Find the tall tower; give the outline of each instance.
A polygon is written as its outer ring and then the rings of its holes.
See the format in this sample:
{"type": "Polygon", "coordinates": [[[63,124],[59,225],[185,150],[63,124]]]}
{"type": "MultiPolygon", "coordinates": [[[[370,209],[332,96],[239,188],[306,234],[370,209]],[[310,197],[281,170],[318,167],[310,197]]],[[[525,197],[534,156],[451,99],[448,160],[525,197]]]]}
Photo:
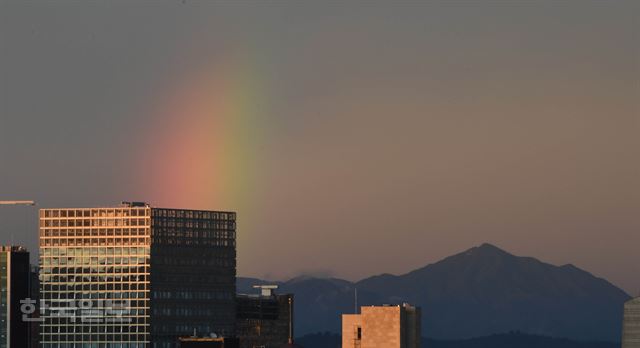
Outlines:
{"type": "Polygon", "coordinates": [[[178,337],[191,335],[194,331],[205,334],[232,335],[235,329],[236,217],[235,212],[224,212],[155,208],[144,203],[125,202],[119,207],[40,210],[40,295],[45,308],[42,314],[41,347],[99,347],[104,346],[137,348],[178,347],[178,337]]]}
{"type": "Polygon", "coordinates": [[[622,340],[622,348],[640,348],[640,296],[625,303],[624,308],[623,334],[622,340]]]}
{"type": "Polygon", "coordinates": [[[11,348],[28,347],[29,343],[29,323],[24,321],[20,310],[21,306],[20,301],[30,297],[29,287],[30,275],[29,254],[24,247],[16,246],[0,246],[0,348],[11,348]]]}

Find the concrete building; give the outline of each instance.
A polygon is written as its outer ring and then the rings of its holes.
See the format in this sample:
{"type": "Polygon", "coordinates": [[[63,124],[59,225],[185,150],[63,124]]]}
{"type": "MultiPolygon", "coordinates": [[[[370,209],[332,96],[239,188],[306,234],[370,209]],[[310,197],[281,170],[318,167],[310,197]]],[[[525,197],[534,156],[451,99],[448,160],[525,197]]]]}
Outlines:
{"type": "Polygon", "coordinates": [[[43,306],[41,332],[41,347],[101,347],[154,348],[175,347],[179,345],[178,338],[196,333],[201,334],[233,335],[235,330],[236,214],[232,212],[203,211],[155,208],[144,203],[124,202],[120,207],[40,210],[40,296],[43,306]]]}
{"type": "Polygon", "coordinates": [[[29,347],[30,343],[29,336],[29,322],[23,321],[20,301],[29,298],[30,294],[30,273],[29,254],[25,248],[18,246],[0,246],[0,348],[18,348],[29,347]]]}
{"type": "Polygon", "coordinates": [[[624,308],[624,315],[622,344],[622,348],[640,348],[640,296],[625,303],[624,308]]]}
{"type": "Polygon", "coordinates": [[[366,306],[361,307],[361,314],[346,314],[342,316],[342,348],[420,348],[421,340],[421,309],[407,304],[402,305],[366,306]]]}
{"type": "Polygon", "coordinates": [[[253,287],[260,290],[261,294],[241,294],[237,295],[237,313],[236,326],[241,348],[279,348],[286,344],[293,344],[293,294],[288,294],[278,295],[273,292],[278,287],[274,285],[260,285],[253,287]]]}

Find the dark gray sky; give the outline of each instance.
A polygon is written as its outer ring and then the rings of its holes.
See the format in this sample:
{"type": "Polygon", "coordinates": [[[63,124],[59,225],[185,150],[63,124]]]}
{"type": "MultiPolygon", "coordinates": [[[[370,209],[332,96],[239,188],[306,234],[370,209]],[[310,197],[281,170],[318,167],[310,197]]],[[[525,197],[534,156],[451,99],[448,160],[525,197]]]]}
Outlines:
{"type": "MultiPolygon", "coordinates": [[[[284,278],[306,272],[355,279],[382,272],[403,273],[486,241],[519,255],[530,255],[555,264],[572,263],[635,293],[640,289],[640,122],[640,1],[433,2],[413,3],[351,2],[347,4],[187,2],[4,2],[0,2],[0,199],[36,199],[41,207],[110,205],[129,199],[146,200],[157,206],[235,210],[239,213],[239,275],[284,278]]],[[[3,239],[36,248],[35,210],[1,207],[0,232],[3,239]]]]}

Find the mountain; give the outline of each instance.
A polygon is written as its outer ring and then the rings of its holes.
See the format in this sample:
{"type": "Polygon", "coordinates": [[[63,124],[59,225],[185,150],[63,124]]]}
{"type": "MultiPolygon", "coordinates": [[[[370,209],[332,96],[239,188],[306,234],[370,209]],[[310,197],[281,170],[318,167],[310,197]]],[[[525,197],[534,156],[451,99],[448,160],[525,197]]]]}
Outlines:
{"type": "MultiPolygon", "coordinates": [[[[531,348],[619,348],[619,344],[611,342],[589,341],[580,341],[525,334],[516,332],[512,332],[505,334],[498,334],[489,336],[460,340],[438,340],[423,338],[422,342],[422,346],[426,348],[531,348]]],[[[326,332],[324,333],[310,334],[297,338],[296,342],[306,348],[341,348],[341,339],[340,335],[326,332]]]]}
{"type": "MultiPolygon", "coordinates": [[[[341,328],[340,313],[354,313],[354,292],[357,287],[359,305],[408,302],[423,307],[423,335],[440,339],[460,339],[490,335],[501,332],[518,331],[541,335],[587,340],[620,341],[623,302],[630,298],[626,293],[608,282],[572,265],[554,266],[529,257],[518,257],[489,244],[484,244],[403,275],[385,274],[368,278],[355,283],[343,280],[302,277],[279,283],[281,292],[295,293],[296,334],[301,335],[321,331],[339,333],[341,328]]],[[[246,282],[240,277],[239,283],[246,282]]]]}
{"type": "Polygon", "coordinates": [[[401,276],[385,275],[373,277],[360,281],[357,286],[384,296],[389,302],[409,302],[422,306],[425,313],[423,317],[424,334],[430,337],[451,338],[473,337],[514,330],[550,336],[603,340],[619,340],[622,315],[622,305],[629,297],[626,293],[604,280],[570,265],[558,267],[527,257],[517,257],[489,244],[484,244],[401,276]]]}

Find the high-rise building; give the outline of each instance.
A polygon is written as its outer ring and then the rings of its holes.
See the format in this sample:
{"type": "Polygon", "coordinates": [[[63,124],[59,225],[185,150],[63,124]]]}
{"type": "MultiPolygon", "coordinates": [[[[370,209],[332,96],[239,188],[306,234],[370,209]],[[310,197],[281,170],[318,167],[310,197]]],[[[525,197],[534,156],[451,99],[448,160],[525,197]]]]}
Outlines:
{"type": "Polygon", "coordinates": [[[379,306],[365,306],[361,307],[361,314],[346,314],[342,316],[342,348],[419,348],[421,339],[421,309],[407,304],[393,306],[389,305],[379,306]]]}
{"type": "Polygon", "coordinates": [[[240,340],[240,348],[252,348],[256,347],[269,348],[279,348],[288,343],[293,343],[293,294],[275,294],[274,291],[279,286],[273,285],[258,285],[253,287],[261,290],[261,294],[241,294],[237,295],[237,320],[236,322],[237,334],[240,340]]]}
{"type": "MultiPolygon", "coordinates": [[[[24,312],[25,318],[30,318],[26,320],[30,320],[28,324],[29,328],[29,348],[38,348],[39,346],[40,325],[39,320],[39,304],[38,306],[39,298],[39,269],[37,265],[30,265],[30,279],[29,290],[30,294],[29,297],[33,307],[31,307],[31,313],[24,312]]],[[[28,309],[26,301],[21,309],[28,309]]]]}
{"type": "Polygon", "coordinates": [[[17,246],[0,246],[0,348],[20,348],[29,346],[29,323],[22,318],[21,306],[21,302],[29,298],[30,294],[30,273],[29,254],[24,247],[17,246]]]}
{"type": "Polygon", "coordinates": [[[235,330],[236,216],[234,212],[205,211],[155,208],[144,203],[124,202],[120,207],[40,210],[40,292],[43,319],[40,336],[42,347],[101,347],[152,348],[178,347],[178,338],[196,333],[203,334],[233,335],[235,330]]]}
{"type": "Polygon", "coordinates": [[[622,348],[640,348],[640,296],[625,303],[624,308],[623,334],[622,341],[622,348]]]}

